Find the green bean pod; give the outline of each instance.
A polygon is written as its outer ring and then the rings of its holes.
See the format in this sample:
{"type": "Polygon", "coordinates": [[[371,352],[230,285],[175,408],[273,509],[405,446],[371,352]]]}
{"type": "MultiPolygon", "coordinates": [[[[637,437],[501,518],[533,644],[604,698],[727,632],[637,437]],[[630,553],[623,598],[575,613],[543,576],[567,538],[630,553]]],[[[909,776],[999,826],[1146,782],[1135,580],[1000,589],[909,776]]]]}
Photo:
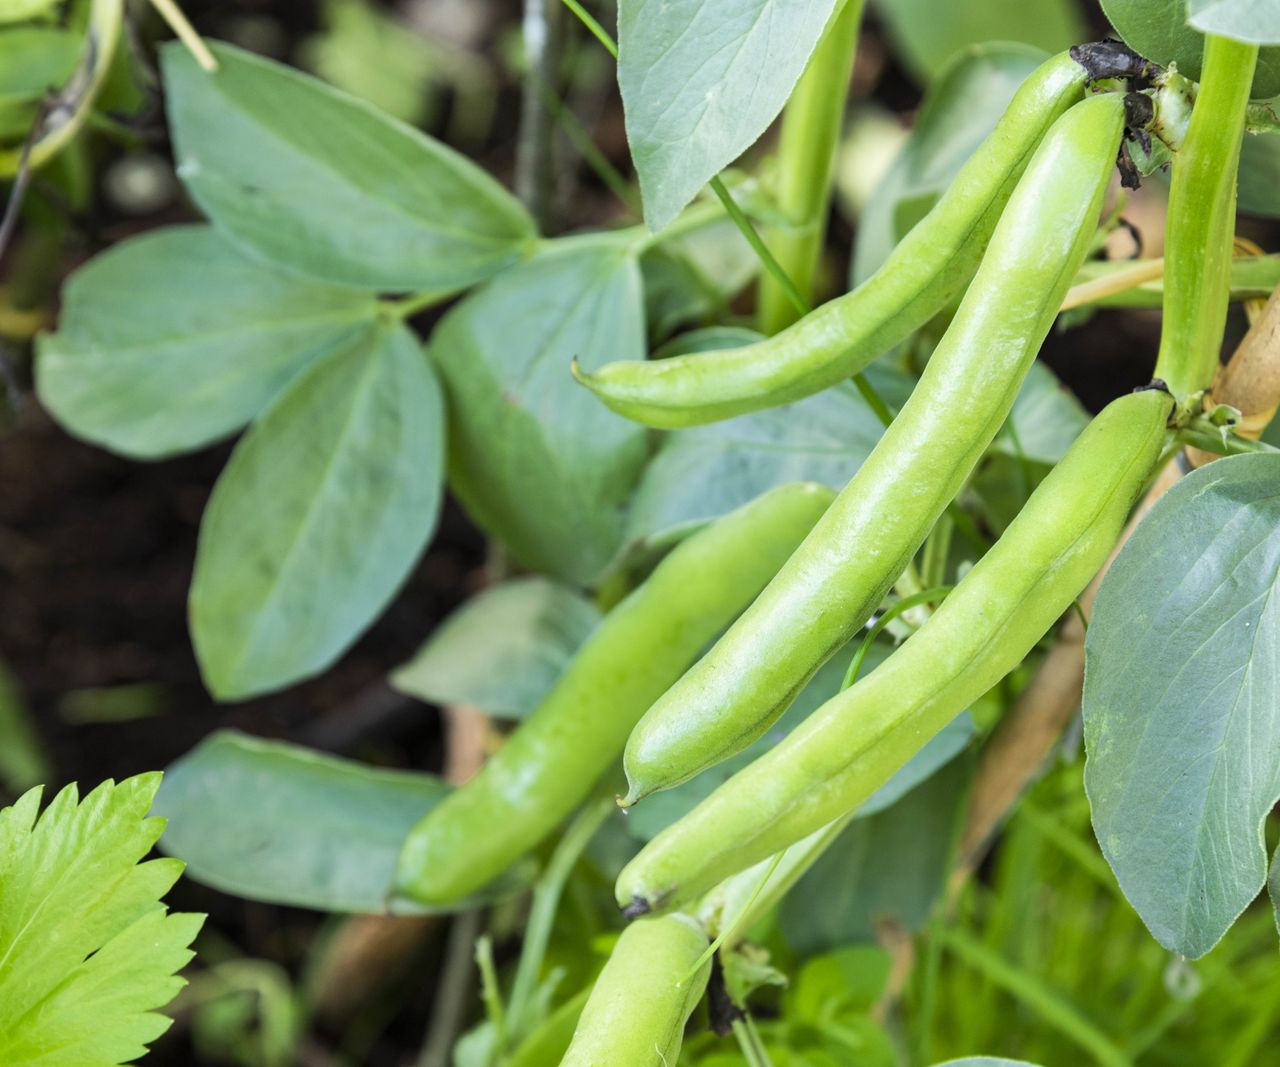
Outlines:
{"type": "Polygon", "coordinates": [[[687,1021],[706,988],[711,970],[710,956],[695,972],[694,968],[710,942],[701,927],[688,916],[678,914],[632,923],[622,934],[589,997],[561,1067],[675,1067],[687,1021]]]}
{"type": "Polygon", "coordinates": [[[445,904],[482,888],[548,835],[581,803],[620,754],[628,734],[646,708],[685,670],[701,650],[746,606],[785,561],[835,496],[830,489],[810,482],[780,486],[698,531],[674,549],[642,584],[617,606],[587,641],[548,696],[473,779],[434,808],[407,836],[399,859],[395,892],[425,904],[445,904]]]}
{"type": "Polygon", "coordinates": [[[630,789],[623,803],[628,806],[654,790],[672,787],[747,746],[773,724],[820,666],[859,629],[906,566],[948,503],[954,498],[1003,423],[1093,236],[1125,120],[1120,94],[1107,94],[1082,101],[1059,118],[1042,142],[1002,216],[974,280],[910,398],[865,462],[783,569],[716,645],[647,712],[627,743],[624,761],[630,789]]]}
{"type": "Polygon", "coordinates": [[[971,278],[1019,176],[1050,125],[1082,96],[1087,73],[1064,52],[1043,63],[1020,87],[998,125],[962,169],[932,211],[906,235],[879,270],[851,293],[826,303],[774,337],[745,346],[660,360],[615,362],[589,374],[575,367],[575,375],[612,409],[629,418],[656,427],[677,428],[710,422],[803,398],[848,378],[910,335],[950,303],[971,278]]]}
{"type": "Polygon", "coordinates": [[[698,807],[652,840],[623,870],[616,885],[617,902],[633,915],[689,902],[726,877],[768,857],[856,808],[912,757],[941,728],[1017,666],[1104,563],[1169,436],[1166,426],[1173,404],[1167,392],[1147,390],[1117,400],[1095,418],[992,549],[955,588],[929,620],[873,672],[823,705],[783,742],[731,778],[698,807]]]}

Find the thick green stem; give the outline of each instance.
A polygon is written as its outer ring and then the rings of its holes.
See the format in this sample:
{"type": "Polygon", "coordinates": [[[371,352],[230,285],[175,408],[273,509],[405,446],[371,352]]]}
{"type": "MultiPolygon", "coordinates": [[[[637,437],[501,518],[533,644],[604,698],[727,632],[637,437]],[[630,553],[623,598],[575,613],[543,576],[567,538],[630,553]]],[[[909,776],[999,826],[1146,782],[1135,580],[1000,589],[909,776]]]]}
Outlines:
{"type": "Polygon", "coordinates": [[[1237,170],[1249,94],[1258,52],[1257,46],[1211,35],[1207,36],[1202,80],[1184,143],[1175,158],[1167,219],[1162,338],[1156,370],[1180,404],[1211,384],[1218,361],[1227,309],[1235,216],[1237,170]]]}
{"type": "MultiPolygon", "coordinates": [[[[864,0],[845,0],[819,43],[784,112],[776,182],[776,204],[789,224],[769,229],[765,238],[784,270],[807,302],[812,302],[813,281],[823,245],[836,153],[864,0]]],[[[771,336],[799,318],[791,299],[768,274],[761,276],[758,315],[761,330],[771,336]]]]}

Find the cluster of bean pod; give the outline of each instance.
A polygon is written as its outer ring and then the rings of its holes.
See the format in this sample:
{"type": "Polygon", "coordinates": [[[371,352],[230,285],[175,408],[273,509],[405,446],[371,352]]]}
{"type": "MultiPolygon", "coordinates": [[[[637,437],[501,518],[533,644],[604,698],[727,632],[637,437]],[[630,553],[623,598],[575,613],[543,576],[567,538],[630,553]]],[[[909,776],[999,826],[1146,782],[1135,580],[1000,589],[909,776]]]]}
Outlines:
{"type": "MultiPolygon", "coordinates": [[[[648,425],[679,428],[793,401],[846,379],[922,326],[963,292],[958,308],[911,396],[852,480],[838,495],[812,484],[785,485],[707,526],[677,547],[603,622],[541,705],[476,777],[427,816],[405,841],[397,891],[428,904],[448,903],[481,888],[553,832],[623,755],[627,807],[740,751],[770,728],[822,664],[868,621],[999,432],[1090,244],[1130,115],[1123,93],[1088,90],[1099,77],[1124,76],[1133,57],[1118,51],[1116,69],[1098,69],[1097,54],[1074,50],[1046,61],[1022,85],[1000,123],[934,207],[870,280],[771,338],[739,348],[648,362],[615,364],[579,378],[614,410],[648,425]]],[[[633,919],[586,1002],[563,1064],[651,1067],[675,1062],[685,1022],[707,984],[715,894],[779,853],[813,855],[855,810],[951,719],[1021,662],[1101,567],[1170,436],[1171,396],[1158,387],[1118,399],[1097,416],[998,541],[921,627],[870,674],[820,707],[799,728],[647,844],[624,869],[615,887],[618,903],[633,919]]]]}

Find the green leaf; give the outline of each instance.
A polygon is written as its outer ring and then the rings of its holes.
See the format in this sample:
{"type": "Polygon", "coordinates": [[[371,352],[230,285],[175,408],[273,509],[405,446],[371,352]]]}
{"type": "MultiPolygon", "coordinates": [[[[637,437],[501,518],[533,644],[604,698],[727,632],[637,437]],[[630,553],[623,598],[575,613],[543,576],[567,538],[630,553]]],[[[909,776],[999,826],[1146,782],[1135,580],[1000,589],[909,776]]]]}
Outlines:
{"type": "Polygon", "coordinates": [[[1268,882],[1268,887],[1274,910],[1278,930],[1280,930],[1280,848],[1277,848],[1271,867],[1268,882]]]}
{"type": "Polygon", "coordinates": [[[115,246],[76,272],[64,288],[58,333],[39,338],[36,379],[41,400],[65,427],[79,436],[129,456],[151,459],[197,448],[237,430],[259,413],[304,366],[359,336],[367,336],[378,306],[372,295],[299,280],[246,257],[210,226],[183,226],[153,232],[115,246]]]}
{"type": "Polygon", "coordinates": [[[620,0],[618,14],[619,46],[618,79],[624,103],[627,136],[640,183],[647,224],[656,232],[667,225],[707,182],[754,143],[778,115],[809,59],[835,6],[835,0],[721,0],[713,5],[698,0],[620,0]]]}
{"type": "Polygon", "coordinates": [[[1241,212],[1272,218],[1280,218],[1280,134],[1246,135],[1242,145],[1238,189],[1238,207],[1241,212]]]}
{"type": "Polygon", "coordinates": [[[589,370],[612,359],[644,359],[645,345],[640,276],[633,249],[619,237],[597,236],[555,241],[530,262],[503,274],[456,306],[437,327],[429,349],[442,375],[450,410],[450,484],[476,523],[504,544],[519,563],[576,584],[588,584],[614,556],[622,535],[622,508],[645,460],[645,429],[609,411],[570,377],[573,357],[589,370]]]}
{"type": "Polygon", "coordinates": [[[439,627],[412,659],[389,676],[394,687],[429,703],[472,706],[497,717],[523,718],[538,706],[602,616],[594,604],[572,589],[541,577],[531,575],[494,586],[468,601],[439,627]]]}
{"type": "Polygon", "coordinates": [[[924,216],[997,123],[1023,80],[1046,58],[1043,52],[1025,45],[994,43],[976,46],[947,65],[928,89],[910,137],[871,197],[859,220],[852,271],[853,282],[862,282],[876,270],[910,228],[924,216]]]}
{"type": "Polygon", "coordinates": [[[1027,1061],[1007,1059],[1000,1057],[977,1056],[951,1060],[937,1065],[937,1067],[1036,1067],[1038,1066],[1027,1061]]]}
{"type": "MultiPolygon", "coordinates": [[[[842,385],[797,402],[708,425],[669,433],[639,482],[627,521],[628,540],[644,540],[679,533],[734,509],[773,487],[793,481],[815,481],[839,489],[844,487],[879,440],[884,427],[851,385],[842,385]]],[[[910,378],[878,367],[871,370],[874,383],[892,394],[910,386],[910,378]]]]}
{"type": "Polygon", "coordinates": [[[375,768],[286,743],[261,740],[232,731],[221,731],[208,738],[168,769],[154,809],[169,820],[161,847],[188,863],[190,877],[216,888],[251,899],[336,912],[385,913],[399,849],[409,829],[448,794],[451,788],[436,776],[375,768]]]}
{"type": "Polygon", "coordinates": [[[759,261],[734,223],[726,218],[655,246],[641,258],[645,298],[646,316],[652,338],[663,340],[679,327],[687,324],[713,320],[724,315],[730,302],[758,272],[759,261]]]}
{"type": "Polygon", "coordinates": [[[875,7],[897,53],[916,77],[927,82],[944,70],[952,59],[963,51],[995,41],[1019,43],[1036,47],[1050,53],[1061,51],[1085,38],[1086,31],[1076,0],[1040,0],[1032,5],[1020,0],[984,0],[980,3],[957,3],[952,0],[878,0],[875,7]]]}
{"type": "Polygon", "coordinates": [[[50,12],[58,0],[4,0],[4,4],[0,6],[0,23],[19,22],[41,17],[50,12]]]}
{"type": "Polygon", "coordinates": [[[372,329],[308,368],[266,411],[237,446],[216,485],[202,521],[190,602],[192,636],[207,686],[220,699],[236,699],[276,689],[324,670],[374,619],[408,573],[434,528],[440,504],[443,439],[442,404],[430,365],[412,332],[400,324],[372,329]]]}
{"type": "MultiPolygon", "coordinates": [[[[40,100],[47,91],[65,85],[70,79],[79,59],[81,44],[79,37],[67,30],[52,26],[20,26],[0,31],[0,138],[22,141],[34,121],[40,100]]],[[[0,22],[4,22],[4,14],[0,12],[0,22]]]]}
{"type": "Polygon", "coordinates": [[[802,956],[853,942],[874,942],[876,924],[890,916],[914,931],[922,926],[944,887],[951,860],[954,831],[963,814],[963,799],[971,774],[971,760],[953,760],[889,808],[867,819],[855,820],[784,899],[779,920],[788,944],[802,956]]]}
{"type": "Polygon", "coordinates": [[[212,221],[249,250],[303,274],[328,281],[375,290],[455,290],[479,281],[516,262],[533,247],[534,225],[525,211],[497,182],[453,150],[312,77],[225,44],[212,44],[220,70],[207,74],[181,44],[173,41],[162,49],[162,63],[179,174],[192,196],[212,221]]]}
{"type": "MultiPolygon", "coordinates": [[[[1203,35],[1187,23],[1187,6],[1184,0],[1100,0],[1103,11],[1117,32],[1129,46],[1140,54],[1162,65],[1175,63],[1181,73],[1193,79],[1200,78],[1204,42],[1203,35]]],[[[1252,91],[1253,98],[1265,98],[1280,94],[1280,48],[1263,48],[1259,53],[1252,91]]],[[[1215,6],[1222,0],[1213,0],[1215,6]]],[[[1259,0],[1268,4],[1271,0],[1259,0]]]]}
{"type": "Polygon", "coordinates": [[[1188,22],[1199,31],[1259,44],[1280,45],[1280,0],[1187,0],[1188,22]]]}
{"type": "Polygon", "coordinates": [[[31,788],[52,776],[52,770],[25,706],[16,681],[5,666],[0,663],[0,785],[15,793],[31,788]]]}
{"type": "Polygon", "coordinates": [[[111,1067],[136,1059],[171,1023],[158,1012],[187,983],[175,974],[193,957],[188,948],[203,922],[203,915],[167,914],[161,899],[181,874],[182,864],[170,858],[141,862],[161,833],[163,820],[145,817],[161,777],[152,772],[116,784],[108,780],[79,802],[75,785],[63,789],[37,820],[41,790],[35,788],[0,813],[0,1062],[9,1067],[111,1067]]]}
{"type": "Polygon", "coordinates": [[[1280,569],[1280,455],[1259,454],[1222,459],[1182,479],[1150,512],[1109,570],[1100,591],[1087,635],[1084,701],[1086,780],[1097,838],[1125,894],[1160,944],[1194,959],[1209,951],[1263,886],[1267,864],[1261,824],[1280,795],[1280,659],[1280,595],[1276,592],[1280,569]]]}
{"type": "Polygon", "coordinates": [[[992,444],[992,451],[1045,464],[1058,463],[1088,423],[1091,417],[1073,394],[1067,390],[1047,366],[1038,361],[1033,364],[1016,398],[1010,416],[1016,440],[1007,427],[992,444]]]}

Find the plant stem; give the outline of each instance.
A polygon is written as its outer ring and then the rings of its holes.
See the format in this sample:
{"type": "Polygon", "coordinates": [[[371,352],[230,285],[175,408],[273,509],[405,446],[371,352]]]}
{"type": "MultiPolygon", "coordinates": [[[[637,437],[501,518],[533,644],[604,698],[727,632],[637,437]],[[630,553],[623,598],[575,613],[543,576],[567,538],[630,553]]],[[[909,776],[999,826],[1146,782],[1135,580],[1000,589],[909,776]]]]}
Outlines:
{"type": "Polygon", "coordinates": [[[1237,171],[1248,99],[1259,47],[1208,34],[1201,83],[1183,146],[1175,158],[1167,218],[1162,336],[1155,374],[1166,382],[1179,404],[1209,386],[1217,366],[1227,308],[1235,215],[1237,171]]]}
{"type": "Polygon", "coordinates": [[[532,1004],[559,902],[568,877],[590,840],[616,806],[611,795],[598,795],[579,811],[556,846],[546,868],[535,887],[523,944],[508,1004],[507,1017],[509,1021],[507,1036],[516,1042],[531,1029],[532,1021],[524,1018],[532,1004]]]}
{"type": "MultiPolygon", "coordinates": [[[[784,111],[776,183],[776,203],[788,224],[769,229],[765,242],[774,249],[783,270],[806,301],[812,302],[814,277],[823,246],[834,170],[835,153],[842,127],[847,90],[851,76],[864,0],[844,0],[817,46],[784,111]]],[[[760,330],[770,336],[798,319],[793,303],[771,274],[760,278],[758,320],[760,330]]]]}
{"type": "Polygon", "coordinates": [[[541,233],[550,233],[555,227],[555,128],[547,100],[555,95],[554,85],[560,50],[559,18],[562,8],[552,0],[523,0],[522,35],[525,65],[516,157],[516,192],[536,220],[541,233]]]}

